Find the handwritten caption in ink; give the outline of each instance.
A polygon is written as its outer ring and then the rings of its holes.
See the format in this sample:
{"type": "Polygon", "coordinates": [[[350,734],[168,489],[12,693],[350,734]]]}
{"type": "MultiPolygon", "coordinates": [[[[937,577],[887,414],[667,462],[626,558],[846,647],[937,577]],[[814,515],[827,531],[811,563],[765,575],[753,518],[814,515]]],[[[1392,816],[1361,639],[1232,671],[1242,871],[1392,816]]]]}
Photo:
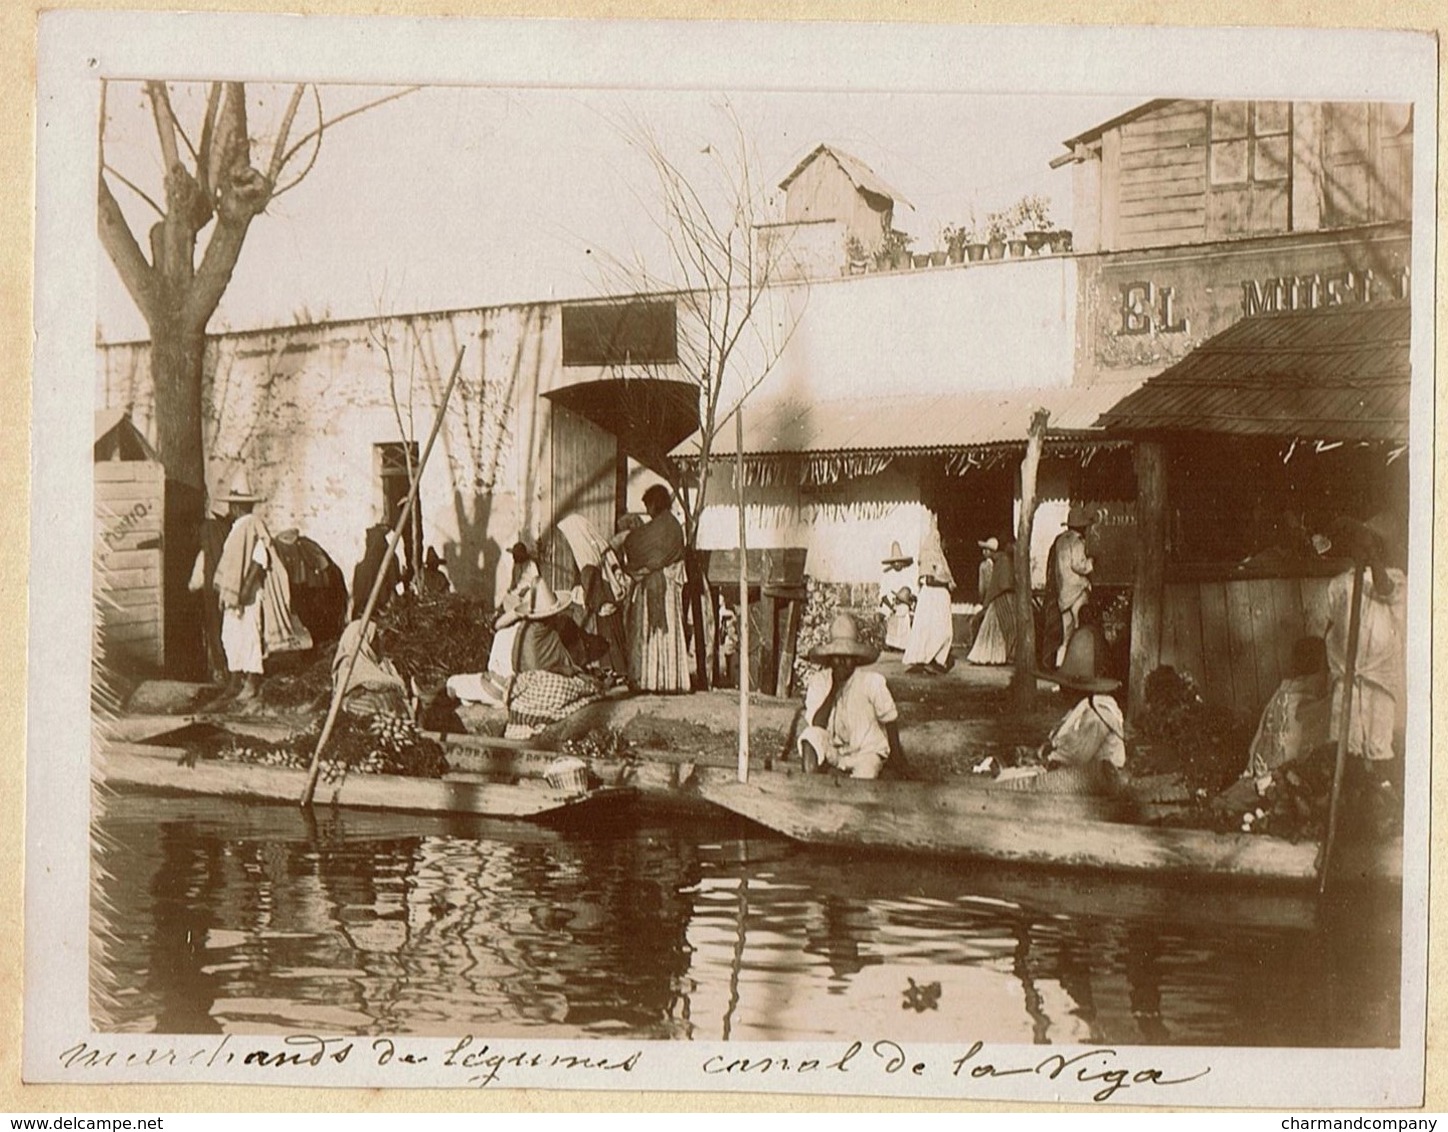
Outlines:
{"type": "MultiPolygon", "coordinates": [[[[387,1070],[387,1080],[369,1083],[407,1083],[398,1073],[414,1073],[420,1085],[535,1087],[545,1076],[552,1083],[587,1079],[590,1087],[606,1087],[609,1080],[635,1074],[645,1062],[647,1050],[641,1046],[624,1054],[585,1052],[587,1047],[567,1052],[541,1051],[466,1035],[439,1051],[437,1045],[390,1038],[365,1039],[297,1034],[274,1038],[222,1036],[217,1042],[153,1047],[144,1051],[109,1048],[100,1040],[78,1042],[58,1055],[62,1067],[79,1078],[89,1071],[124,1071],[138,1079],[161,1067],[225,1070],[229,1079],[238,1071],[258,1081],[286,1072],[286,1083],[297,1083],[297,1072],[325,1072],[329,1067],[362,1064],[387,1070]]],[[[1129,1090],[1170,1088],[1196,1082],[1212,1072],[1207,1065],[1185,1072],[1137,1062],[1112,1047],[1095,1047],[1081,1052],[1045,1054],[1005,1047],[992,1051],[979,1039],[956,1052],[931,1046],[927,1054],[911,1053],[893,1040],[881,1039],[868,1045],[858,1040],[818,1056],[791,1045],[788,1053],[712,1053],[697,1064],[700,1077],[716,1088],[766,1080],[816,1083],[826,1090],[849,1075],[851,1085],[906,1077],[939,1083],[942,1095],[971,1096],[968,1083],[1013,1078],[1037,1083],[1053,1100],[1104,1103],[1129,1090]]],[[[629,1080],[630,1088],[648,1087],[649,1081],[629,1080]]],[[[1131,1099],[1146,1100],[1139,1091],[1131,1099]]]]}

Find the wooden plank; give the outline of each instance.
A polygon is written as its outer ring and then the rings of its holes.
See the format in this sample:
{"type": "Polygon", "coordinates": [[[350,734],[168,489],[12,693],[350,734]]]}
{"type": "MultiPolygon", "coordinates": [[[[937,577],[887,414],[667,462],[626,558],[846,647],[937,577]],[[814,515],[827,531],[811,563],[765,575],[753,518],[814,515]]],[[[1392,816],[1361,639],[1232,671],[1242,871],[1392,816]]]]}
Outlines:
{"type": "Polygon", "coordinates": [[[1204,200],[1206,191],[1205,178],[1200,176],[1170,180],[1135,183],[1123,186],[1121,197],[1122,203],[1146,200],[1173,200],[1184,198],[1200,197],[1204,200]]]}
{"type": "MultiPolygon", "coordinates": [[[[1328,619],[1327,593],[1331,579],[1318,577],[1301,579],[1300,588],[1303,608],[1304,634],[1312,636],[1325,636],[1328,619]]],[[[1346,604],[1351,605],[1350,599],[1346,604]]]]}
{"type": "Polygon", "coordinates": [[[1180,229],[1194,229],[1204,227],[1206,222],[1206,207],[1192,207],[1184,203],[1189,197],[1180,202],[1172,202],[1165,207],[1155,202],[1123,202],[1121,213],[1121,223],[1123,230],[1138,231],[1162,231],[1180,229]]]}
{"type": "Polygon", "coordinates": [[[1205,127],[1207,104],[1203,102],[1175,103],[1122,125],[1121,130],[1124,137],[1155,132],[1162,130],[1173,130],[1196,124],[1205,127]]]}
{"type": "MultiPolygon", "coordinates": [[[[1276,615],[1276,591],[1283,579],[1255,579],[1246,583],[1250,603],[1257,677],[1258,705],[1265,705],[1275,691],[1283,676],[1282,653],[1283,646],[1276,615]]],[[[1289,640],[1286,647],[1290,652],[1291,644],[1289,640]]]]}
{"type": "Polygon", "coordinates": [[[1204,166],[1206,159],[1205,147],[1182,147],[1177,149],[1157,150],[1141,153],[1122,153],[1120,158],[1122,171],[1173,166],[1204,166]]]}
{"type": "Polygon", "coordinates": [[[133,607],[149,605],[160,606],[160,594],[157,587],[147,587],[113,588],[101,586],[97,588],[98,601],[106,607],[133,607]]]}
{"type": "Polygon", "coordinates": [[[102,484],[137,483],[160,485],[164,483],[164,469],[161,464],[150,461],[100,461],[93,465],[95,482],[98,490],[102,484]]]}
{"type": "Polygon", "coordinates": [[[116,580],[118,574],[139,571],[156,570],[160,564],[159,548],[144,549],[127,548],[114,551],[103,551],[99,554],[96,566],[97,576],[108,582],[111,589],[118,588],[116,580]]]}
{"type": "MultiPolygon", "coordinates": [[[[157,553],[161,550],[163,535],[160,529],[127,531],[124,535],[107,540],[102,538],[97,540],[96,552],[107,558],[115,554],[146,553],[157,553]]],[[[132,563],[132,568],[138,564],[132,563]]]]}
{"type": "Polygon", "coordinates": [[[105,642],[110,645],[138,645],[143,642],[156,642],[159,638],[159,626],[155,621],[139,624],[124,624],[113,626],[103,622],[104,627],[103,632],[105,642]]]}
{"type": "Polygon", "coordinates": [[[148,626],[154,629],[161,623],[159,605],[154,601],[148,604],[127,606],[109,605],[101,607],[101,619],[109,631],[121,626],[148,626]]]}
{"type": "Polygon", "coordinates": [[[1232,709],[1243,715],[1255,714],[1263,702],[1259,699],[1252,619],[1248,582],[1230,581],[1225,584],[1225,606],[1227,618],[1228,643],[1233,687],[1232,709]]]}
{"type": "Polygon", "coordinates": [[[1162,129],[1154,132],[1128,133],[1123,136],[1122,149],[1123,154],[1172,149],[1188,146],[1204,146],[1208,139],[1204,122],[1179,127],[1162,129]]]}
{"type": "Polygon", "coordinates": [[[1165,586],[1164,613],[1169,628],[1167,635],[1172,644],[1171,654],[1164,653],[1161,663],[1172,665],[1179,672],[1188,672],[1200,683],[1206,680],[1203,654],[1199,587],[1193,583],[1176,583],[1165,586]]]}
{"type": "Polygon", "coordinates": [[[1144,167],[1124,172],[1121,179],[1121,185],[1126,186],[1168,185],[1179,182],[1201,182],[1204,190],[1206,186],[1206,165],[1204,161],[1201,165],[1179,164],[1157,167],[1144,167]]]}
{"type": "Polygon", "coordinates": [[[1226,584],[1219,582],[1202,582],[1198,587],[1202,644],[1203,669],[1201,673],[1203,697],[1210,702],[1230,707],[1235,697],[1227,618],[1226,584]]]}
{"type": "Polygon", "coordinates": [[[142,569],[128,569],[109,570],[101,576],[100,584],[107,588],[136,588],[145,586],[156,587],[160,585],[160,571],[153,566],[142,569]]]}
{"type": "Polygon", "coordinates": [[[1205,223],[1207,209],[1204,194],[1193,194],[1165,198],[1155,196],[1121,201],[1121,214],[1124,223],[1139,224],[1151,221],[1156,226],[1192,226],[1205,223]]]}
{"type": "Polygon", "coordinates": [[[1273,632],[1278,645],[1277,658],[1280,677],[1285,679],[1291,671],[1293,649],[1296,641],[1304,635],[1300,585],[1299,579],[1293,578],[1274,579],[1273,592],[1273,632]]]}

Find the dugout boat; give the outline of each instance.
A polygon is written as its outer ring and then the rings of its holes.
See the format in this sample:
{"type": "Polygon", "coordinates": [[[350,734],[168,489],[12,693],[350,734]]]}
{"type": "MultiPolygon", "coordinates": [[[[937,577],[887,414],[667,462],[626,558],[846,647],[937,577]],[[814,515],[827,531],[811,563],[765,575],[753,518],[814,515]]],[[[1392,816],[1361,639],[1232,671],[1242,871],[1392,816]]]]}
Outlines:
{"type": "MultiPolygon", "coordinates": [[[[1169,878],[1311,886],[1319,883],[1320,847],[1316,840],[1295,842],[1265,834],[1225,833],[1157,824],[1171,808],[1141,804],[1133,798],[1060,795],[1017,790],[987,781],[962,780],[945,783],[870,781],[792,771],[751,770],[747,783],[718,768],[696,768],[685,786],[709,802],[804,844],[960,857],[1059,869],[1169,878]]],[[[1333,882],[1401,882],[1403,853],[1401,837],[1379,842],[1342,844],[1333,850],[1333,882]]]]}
{"type": "MultiPolygon", "coordinates": [[[[456,769],[439,778],[356,772],[318,783],[314,802],[316,806],[400,813],[454,815],[515,819],[550,819],[600,810],[635,797],[634,789],[618,783],[598,785],[580,776],[567,782],[549,778],[546,762],[533,774],[509,777],[456,769]]],[[[171,717],[163,722],[129,721],[127,726],[99,735],[95,747],[96,778],[109,788],[298,804],[306,784],[307,771],[302,768],[187,757],[189,743],[198,729],[215,725],[182,717],[171,717]]],[[[248,733],[274,737],[275,726],[258,720],[248,733]]]]}

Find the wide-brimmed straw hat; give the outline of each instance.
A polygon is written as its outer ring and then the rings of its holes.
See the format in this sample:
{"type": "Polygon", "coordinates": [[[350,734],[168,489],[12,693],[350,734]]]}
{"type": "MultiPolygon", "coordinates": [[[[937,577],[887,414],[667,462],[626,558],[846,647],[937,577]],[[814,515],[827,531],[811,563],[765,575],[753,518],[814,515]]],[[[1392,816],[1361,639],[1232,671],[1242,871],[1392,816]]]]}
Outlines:
{"type": "Polygon", "coordinates": [[[830,629],[830,639],[810,650],[807,658],[813,662],[826,662],[835,657],[850,657],[866,664],[871,663],[878,658],[879,652],[859,639],[859,632],[856,620],[850,614],[842,613],[833,618],[830,629]]]}
{"type": "Polygon", "coordinates": [[[977,542],[979,548],[993,552],[999,549],[999,542],[997,538],[993,536],[977,542]]]}
{"type": "Polygon", "coordinates": [[[244,472],[237,475],[233,480],[231,486],[216,496],[216,502],[223,503],[258,503],[264,500],[263,496],[254,492],[251,487],[249,479],[244,472]]]}
{"type": "Polygon", "coordinates": [[[557,594],[546,581],[541,579],[530,588],[520,605],[517,613],[523,620],[543,620],[567,609],[572,603],[572,597],[570,593],[557,594]]]}
{"type": "Polygon", "coordinates": [[[901,569],[913,563],[913,557],[904,555],[899,540],[892,542],[888,557],[882,559],[882,565],[896,569],[901,569]]]}
{"type": "Polygon", "coordinates": [[[1113,691],[1120,687],[1120,681],[1103,675],[1105,646],[1098,629],[1089,626],[1076,629],[1067,644],[1062,664],[1054,672],[1038,672],[1037,675],[1068,689],[1092,693],[1113,691]]]}
{"type": "Polygon", "coordinates": [[[1090,526],[1099,519],[1099,513],[1096,509],[1082,505],[1074,505],[1069,508],[1068,516],[1064,525],[1069,528],[1082,528],[1090,526]]]}

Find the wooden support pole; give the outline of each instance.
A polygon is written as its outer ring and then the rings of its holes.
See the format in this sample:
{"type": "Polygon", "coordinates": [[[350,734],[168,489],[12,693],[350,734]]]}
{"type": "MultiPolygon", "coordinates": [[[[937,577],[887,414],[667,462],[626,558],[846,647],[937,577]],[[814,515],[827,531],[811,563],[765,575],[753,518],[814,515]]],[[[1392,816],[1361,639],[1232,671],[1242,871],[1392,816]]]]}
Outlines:
{"type": "Polygon", "coordinates": [[[749,611],[746,508],[745,497],[743,406],[742,402],[735,408],[736,442],[736,493],[738,513],[740,610],[739,615],[739,649],[740,655],[738,759],[737,772],[738,782],[748,782],[749,757],[750,616],[749,611]]]}
{"type": "Polygon", "coordinates": [[[1338,738],[1329,807],[1328,825],[1322,849],[1319,871],[1319,896],[1326,890],[1339,819],[1342,783],[1345,773],[1356,689],[1357,664],[1360,635],[1365,566],[1360,558],[1354,569],[1345,663],[1342,679],[1342,699],[1338,723],[1338,738]]]}
{"type": "Polygon", "coordinates": [[[366,629],[375,611],[387,572],[386,563],[393,557],[404,530],[411,521],[419,492],[421,476],[445,419],[446,408],[460,372],[465,348],[460,348],[450,378],[443,392],[429,438],[419,460],[406,501],[390,534],[382,564],[377,572],[364,608],[360,616],[361,631],[342,672],[334,674],[334,684],[328,713],[312,756],[303,793],[298,804],[305,810],[312,805],[319,774],[322,755],[334,728],[340,711],[344,693],[355,669],[357,659],[366,636],[366,629]]]}
{"type": "Polygon", "coordinates": [[[1028,433],[1026,448],[1020,471],[1019,494],[1020,510],[1014,554],[1016,631],[1015,668],[1012,684],[1013,703],[1018,710],[1029,711],[1034,705],[1036,693],[1036,643],[1031,578],[1031,544],[1036,504],[1037,479],[1044,437],[1049,421],[1049,411],[1039,408],[1033,415],[1028,433]]]}
{"type": "Polygon", "coordinates": [[[1137,531],[1130,637],[1130,659],[1128,683],[1128,713],[1134,719],[1143,707],[1146,678],[1160,664],[1164,589],[1167,494],[1164,447],[1160,442],[1149,441],[1136,444],[1134,460],[1137,489],[1136,515],[1137,531]]]}

